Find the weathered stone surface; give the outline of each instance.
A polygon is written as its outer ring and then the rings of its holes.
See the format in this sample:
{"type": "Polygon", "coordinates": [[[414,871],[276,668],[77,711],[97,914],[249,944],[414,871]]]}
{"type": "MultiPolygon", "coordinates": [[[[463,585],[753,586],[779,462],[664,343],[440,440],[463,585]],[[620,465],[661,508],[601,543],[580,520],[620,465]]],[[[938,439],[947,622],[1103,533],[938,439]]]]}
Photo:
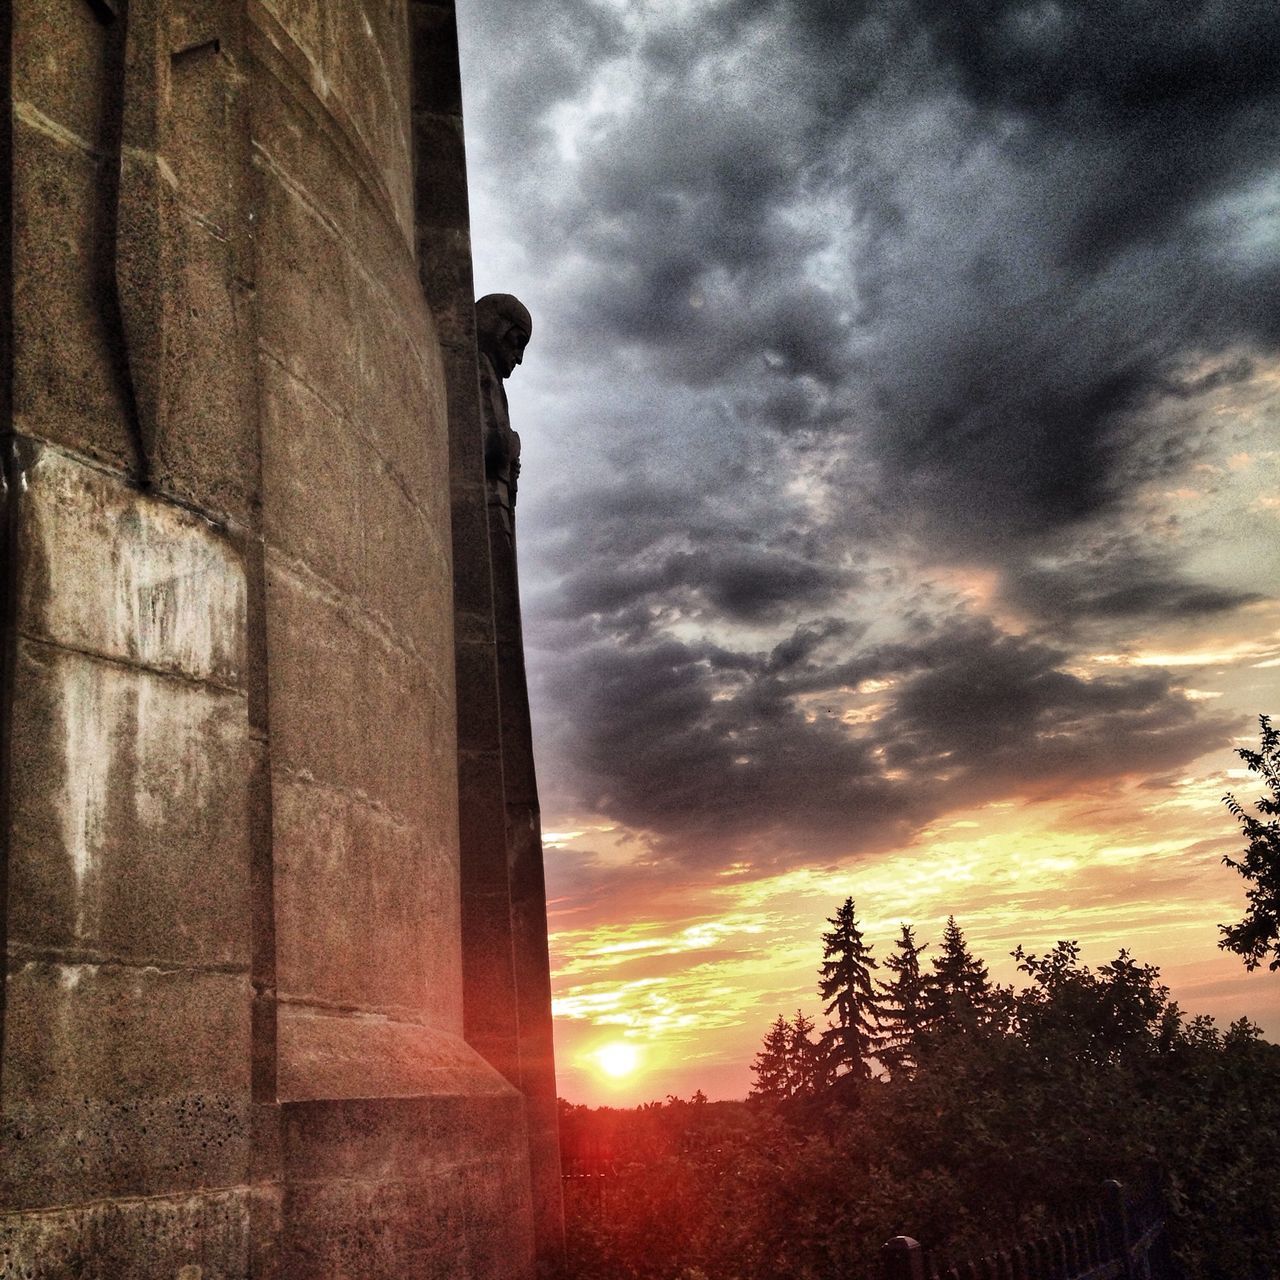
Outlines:
{"type": "Polygon", "coordinates": [[[469,869],[469,892],[499,891],[509,899],[509,872],[506,851],[506,826],[504,810],[485,804],[496,778],[501,779],[502,765],[500,753],[487,752],[463,752],[459,759],[460,830],[464,832],[468,847],[477,850],[469,869]]]}
{"type": "Polygon", "coordinates": [[[360,677],[351,656],[359,651],[359,633],[349,605],[325,592],[323,585],[304,578],[292,567],[269,558],[266,579],[268,609],[272,769],[308,774],[323,782],[352,790],[362,790],[367,734],[359,694],[360,677]]]}
{"type": "Polygon", "coordinates": [[[1,1082],[5,1160],[0,1168],[0,1203],[10,1209],[63,1205],[112,1196],[139,1196],[244,1183],[251,1163],[248,1089],[250,1016],[248,975],[15,959],[9,964],[5,1028],[6,1069],[1,1082]]]}
{"type": "Polygon", "coordinates": [[[120,50],[116,34],[95,15],[91,4],[14,4],[13,8],[13,99],[91,147],[105,152],[110,143],[112,85],[119,72],[120,50]]]}
{"type": "Polygon", "coordinates": [[[263,485],[269,498],[264,511],[264,531],[268,542],[291,560],[305,564],[312,572],[341,591],[354,595],[363,587],[364,564],[360,501],[360,444],[335,408],[268,354],[261,360],[263,485]],[[317,492],[325,495],[324,502],[316,502],[317,492]]]}
{"type": "MultiPolygon", "coordinates": [[[[360,1018],[298,1005],[280,1006],[281,1072],[278,1091],[282,1102],[322,1102],[326,1100],[396,1098],[412,1100],[421,1108],[448,1105],[468,1116],[468,1099],[495,1099],[494,1105],[519,1107],[517,1094],[457,1035],[421,1024],[360,1018]]],[[[417,1144],[415,1160],[447,1164],[458,1156],[453,1143],[433,1128],[393,1130],[394,1142],[417,1144]]],[[[376,1157],[382,1140],[370,1138],[362,1149],[369,1160],[376,1157]]],[[[471,1119],[489,1114],[485,1102],[471,1119]]]]}
{"type": "Polygon", "coordinates": [[[30,1215],[0,1213],[0,1274],[30,1280],[193,1280],[268,1275],[261,1269],[250,1270],[249,1193],[238,1189],[141,1200],[118,1200],[30,1215]]]}
{"type": "Polygon", "coordinates": [[[404,1275],[439,1277],[465,1276],[498,1280],[532,1274],[532,1252],[523,1119],[518,1095],[505,1087],[487,1097],[442,1096],[290,1104],[284,1108],[286,1169],[290,1177],[290,1225],[285,1244],[290,1277],[358,1275],[364,1280],[396,1280],[404,1275]]]}
{"type": "Polygon", "coordinates": [[[165,394],[149,458],[151,483],[220,516],[248,520],[257,482],[255,396],[249,326],[250,297],[244,285],[236,278],[233,245],[187,210],[176,210],[165,226],[168,283],[163,303],[165,394]]]}
{"type": "Polygon", "coordinates": [[[82,947],[109,956],[209,964],[249,965],[246,711],[243,696],[154,675],[43,645],[23,642],[17,652],[12,730],[26,746],[13,759],[10,850],[9,943],[38,947],[82,947]]]}
{"type": "Polygon", "coordinates": [[[15,110],[13,153],[18,180],[14,182],[12,236],[14,310],[12,403],[15,429],[34,437],[56,441],[118,466],[132,466],[134,451],[127,424],[126,378],[118,331],[112,324],[111,210],[103,192],[108,188],[109,159],[87,151],[57,123],[19,106],[15,110]]]}
{"type": "Polygon", "coordinates": [[[346,1006],[419,1015],[428,1010],[450,1016],[454,1005],[441,999],[459,983],[456,949],[441,943],[457,931],[457,871],[447,847],[431,832],[411,827],[358,799],[308,783],[279,781],[275,797],[277,979],[281,992],[346,1006]]]}
{"type": "MultiPolygon", "coordinates": [[[[534,1267],[528,1123],[522,1096],[464,1040],[452,557],[458,556],[477,607],[463,619],[488,647],[487,705],[476,727],[496,759],[498,717],[484,512],[463,547],[453,523],[449,415],[477,426],[465,190],[451,6],[365,0],[142,0],[130,5],[13,0],[13,380],[6,578],[15,588],[2,642],[11,668],[3,910],[9,974],[0,1045],[4,1159],[0,1167],[0,1272],[91,1280],[423,1276],[525,1280],[534,1267]],[[413,206],[416,173],[448,178],[437,203],[429,253],[413,206]],[[439,126],[412,128],[412,82],[430,94],[439,126]],[[428,259],[440,283],[425,299],[418,266],[428,259]]],[[[514,1052],[519,1014],[505,901],[497,945],[508,979],[493,1009],[514,1052]]],[[[501,895],[506,819],[499,802],[484,826],[501,895]]],[[[473,430],[469,477],[482,495],[481,457],[473,430]]]]}
{"type": "Polygon", "coordinates": [[[36,638],[142,667],[230,687],[240,687],[245,669],[245,575],[236,548],[199,516],[121,485],[118,479],[52,449],[24,449],[18,509],[19,628],[36,638]]]}
{"type": "Polygon", "coordinates": [[[423,69],[415,85],[415,111],[462,116],[461,80],[459,70],[456,24],[452,5],[421,3],[410,6],[411,34],[415,64],[423,69]]]}

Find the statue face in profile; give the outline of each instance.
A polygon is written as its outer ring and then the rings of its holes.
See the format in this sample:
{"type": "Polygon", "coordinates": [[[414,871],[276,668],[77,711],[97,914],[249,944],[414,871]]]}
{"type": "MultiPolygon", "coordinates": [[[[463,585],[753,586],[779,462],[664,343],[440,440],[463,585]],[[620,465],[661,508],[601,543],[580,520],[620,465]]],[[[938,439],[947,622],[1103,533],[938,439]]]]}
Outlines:
{"type": "Polygon", "coordinates": [[[476,304],[477,338],[478,347],[488,358],[496,374],[502,379],[508,378],[516,366],[522,362],[524,351],[531,337],[532,326],[529,312],[513,295],[493,294],[479,299],[476,304]]]}
{"type": "Polygon", "coordinates": [[[508,322],[495,340],[495,353],[497,357],[494,361],[495,371],[504,379],[509,377],[515,366],[522,363],[523,354],[531,335],[516,322],[508,322]]]}

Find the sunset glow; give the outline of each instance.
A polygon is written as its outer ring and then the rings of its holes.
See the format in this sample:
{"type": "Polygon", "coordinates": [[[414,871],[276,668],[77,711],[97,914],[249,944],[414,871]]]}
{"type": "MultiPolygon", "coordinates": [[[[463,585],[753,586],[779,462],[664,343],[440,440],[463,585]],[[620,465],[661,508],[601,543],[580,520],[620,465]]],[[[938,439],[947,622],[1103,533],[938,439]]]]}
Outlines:
{"type": "MultiPolygon", "coordinates": [[[[1280,255],[1271,146],[1251,123],[1223,150],[1223,122],[1185,118],[1186,140],[1134,120],[1132,100],[1077,76],[1093,26],[1063,8],[1045,48],[983,63],[983,76],[1016,64],[1013,87],[977,84],[948,41],[895,26],[913,7],[850,11],[846,47],[816,6],[700,3],[592,8],[599,41],[549,72],[539,43],[475,6],[463,15],[477,288],[518,292],[539,325],[509,399],[522,444],[520,557],[531,702],[544,826],[559,1089],[573,1103],[638,1103],[670,1094],[744,1097],[762,1035],[778,1014],[824,1017],[815,988],[825,919],[849,896],[881,961],[904,920],[935,946],[949,913],[1001,983],[1019,978],[1010,951],[1079,939],[1085,963],[1106,964],[1122,948],[1159,969],[1185,1013],[1251,1019],[1280,1036],[1280,983],[1218,949],[1219,926],[1241,917],[1245,885],[1221,860],[1240,845],[1222,794],[1246,788],[1234,749],[1256,743],[1258,714],[1280,712],[1280,364],[1271,317],[1280,255]],[[1082,95],[1038,109],[1022,96],[1037,68],[1082,95]],[[597,1053],[643,1043],[643,1067],[611,1075],[597,1053]]],[[[1151,57],[1147,18],[1127,30],[1124,67],[1151,57]]]]}
{"type": "Polygon", "coordinates": [[[600,1070],[608,1077],[619,1078],[628,1076],[636,1070],[640,1056],[635,1047],[624,1042],[611,1042],[596,1050],[593,1057],[600,1070]]]}

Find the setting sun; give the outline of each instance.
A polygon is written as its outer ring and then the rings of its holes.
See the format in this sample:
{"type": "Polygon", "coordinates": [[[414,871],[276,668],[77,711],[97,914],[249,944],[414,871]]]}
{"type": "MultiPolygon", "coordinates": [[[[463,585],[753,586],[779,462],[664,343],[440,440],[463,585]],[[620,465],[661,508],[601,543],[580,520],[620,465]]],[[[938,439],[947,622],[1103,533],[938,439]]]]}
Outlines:
{"type": "Polygon", "coordinates": [[[634,1046],[621,1042],[613,1042],[600,1048],[592,1055],[599,1067],[606,1075],[617,1078],[626,1076],[634,1072],[638,1064],[638,1052],[634,1046]]]}

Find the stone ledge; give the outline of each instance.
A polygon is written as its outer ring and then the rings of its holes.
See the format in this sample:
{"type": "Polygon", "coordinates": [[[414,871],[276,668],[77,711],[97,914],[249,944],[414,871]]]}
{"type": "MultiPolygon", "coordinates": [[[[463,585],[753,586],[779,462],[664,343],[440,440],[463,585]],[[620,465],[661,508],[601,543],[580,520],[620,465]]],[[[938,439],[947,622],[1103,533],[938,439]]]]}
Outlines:
{"type": "Polygon", "coordinates": [[[504,1078],[457,1035],[426,1026],[361,1015],[340,1016],[311,1008],[281,1005],[278,1010],[279,1100],[283,1103],[341,1100],[435,1098],[520,1097],[504,1078]]]}

